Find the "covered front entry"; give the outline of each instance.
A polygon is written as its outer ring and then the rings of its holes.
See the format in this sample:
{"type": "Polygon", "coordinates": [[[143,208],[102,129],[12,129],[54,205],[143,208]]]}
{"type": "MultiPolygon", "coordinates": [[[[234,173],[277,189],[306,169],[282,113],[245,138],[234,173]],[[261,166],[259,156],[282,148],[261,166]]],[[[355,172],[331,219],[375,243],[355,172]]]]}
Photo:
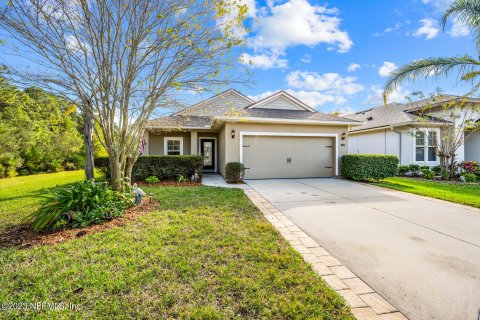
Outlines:
{"type": "Polygon", "coordinates": [[[245,179],[289,178],[331,177],[335,174],[334,169],[335,145],[335,138],[316,135],[308,136],[296,135],[252,135],[243,135],[243,142],[241,146],[243,162],[246,168],[245,175],[245,179]]]}
{"type": "Polygon", "coordinates": [[[199,138],[200,142],[200,153],[204,158],[204,171],[207,172],[216,172],[216,138],[210,137],[201,137],[203,138],[199,138]]]}

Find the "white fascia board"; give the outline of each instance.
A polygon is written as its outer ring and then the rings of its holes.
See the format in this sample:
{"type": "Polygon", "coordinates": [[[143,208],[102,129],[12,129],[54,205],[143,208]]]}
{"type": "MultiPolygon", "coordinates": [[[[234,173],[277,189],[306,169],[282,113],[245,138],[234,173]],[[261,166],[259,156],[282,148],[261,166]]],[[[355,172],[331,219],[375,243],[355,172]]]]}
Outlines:
{"type": "Polygon", "coordinates": [[[172,130],[170,129],[185,130],[200,130],[211,129],[211,126],[201,127],[190,127],[172,126],[150,126],[146,127],[147,130],[158,129],[163,130],[161,129],[165,129],[172,130]]]}
{"type": "Polygon", "coordinates": [[[259,101],[254,103],[246,108],[247,109],[253,109],[260,106],[264,105],[273,100],[279,97],[282,97],[286,99],[292,103],[307,111],[313,112],[317,112],[314,109],[284,91],[280,91],[276,93],[275,93],[270,96],[259,101]]]}
{"type": "Polygon", "coordinates": [[[219,117],[216,119],[227,122],[258,123],[274,123],[295,124],[318,125],[346,125],[344,126],[353,125],[362,125],[362,122],[354,122],[332,121],[305,120],[286,119],[270,118],[247,117],[241,118],[243,117],[219,117]]]}
{"type": "Polygon", "coordinates": [[[424,122],[415,122],[411,121],[409,122],[405,122],[392,125],[389,125],[371,128],[363,129],[361,130],[349,131],[349,135],[352,135],[367,132],[381,130],[392,128],[401,127],[401,126],[414,125],[428,127],[447,126],[453,124],[450,124],[442,122],[432,122],[428,123],[424,122]]]}

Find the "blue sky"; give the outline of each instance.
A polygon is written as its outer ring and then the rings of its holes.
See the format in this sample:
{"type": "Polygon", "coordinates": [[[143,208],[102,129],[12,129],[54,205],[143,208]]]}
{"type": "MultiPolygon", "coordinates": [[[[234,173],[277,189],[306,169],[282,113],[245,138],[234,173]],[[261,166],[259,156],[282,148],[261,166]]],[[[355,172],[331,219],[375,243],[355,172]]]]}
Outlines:
{"type": "MultiPolygon", "coordinates": [[[[249,44],[244,48],[234,49],[234,56],[243,58],[244,64],[237,63],[238,70],[244,69],[246,63],[253,74],[254,83],[248,86],[236,86],[235,88],[255,99],[260,99],[279,90],[285,90],[320,111],[327,112],[336,110],[357,111],[380,105],[382,89],[389,73],[398,66],[416,59],[440,56],[454,56],[469,53],[476,56],[472,35],[461,23],[449,21],[444,33],[440,24],[441,15],[453,0],[346,0],[329,2],[309,0],[240,0],[250,8],[246,23],[252,31],[245,35],[249,44]]],[[[464,94],[469,88],[459,83],[453,74],[449,79],[425,82],[405,83],[392,94],[390,101],[401,102],[414,91],[433,92],[438,87],[451,94],[464,94]]],[[[0,62],[30,68],[31,61],[12,55],[3,50],[0,54],[0,62]]],[[[188,98],[192,103],[207,97],[203,95],[188,98]]],[[[0,34],[3,39],[6,34],[0,34]]]]}
{"type": "MultiPolygon", "coordinates": [[[[257,100],[277,90],[286,90],[321,111],[326,112],[338,109],[360,110],[381,104],[380,95],[388,74],[398,66],[416,59],[429,57],[462,55],[466,53],[475,54],[472,36],[467,28],[458,22],[449,21],[444,33],[439,22],[444,9],[453,1],[445,0],[410,0],[388,1],[380,0],[356,1],[350,0],[325,2],[309,0],[267,1],[243,0],[251,9],[249,24],[252,30],[247,36],[249,45],[236,52],[245,62],[250,61],[254,64],[249,67],[254,74],[255,85],[236,88],[257,100]]],[[[391,101],[401,101],[413,91],[434,92],[436,87],[442,87],[447,93],[462,94],[469,89],[459,83],[453,74],[452,78],[436,81],[406,83],[392,95],[391,101]]]]}

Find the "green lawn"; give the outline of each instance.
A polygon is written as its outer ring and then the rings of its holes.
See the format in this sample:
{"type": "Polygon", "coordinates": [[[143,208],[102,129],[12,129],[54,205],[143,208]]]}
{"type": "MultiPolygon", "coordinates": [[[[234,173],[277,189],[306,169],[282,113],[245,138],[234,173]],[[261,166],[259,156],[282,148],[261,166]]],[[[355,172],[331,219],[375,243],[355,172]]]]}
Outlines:
{"type": "MultiPolygon", "coordinates": [[[[42,246],[21,250],[13,248],[0,250],[0,302],[64,302],[79,307],[76,311],[0,311],[0,318],[11,318],[112,319],[116,318],[165,319],[354,319],[342,299],[317,276],[294,249],[289,246],[251,203],[241,190],[207,187],[180,188],[176,187],[146,188],[161,204],[159,209],[124,227],[119,227],[53,246],[42,246]]],[[[41,192],[25,185],[18,187],[14,199],[5,199],[2,208],[9,208],[11,214],[2,214],[0,224],[19,220],[8,217],[19,209],[25,213],[21,203],[34,204],[33,196],[41,192]],[[16,205],[8,205],[13,200],[16,205]]],[[[53,175],[40,179],[43,188],[75,180],[72,175],[68,181],[62,175],[55,183],[53,175]]],[[[36,184],[41,188],[35,175],[36,184]]]]}
{"type": "Polygon", "coordinates": [[[380,186],[407,192],[439,199],[475,207],[480,208],[480,184],[467,184],[453,183],[438,181],[431,181],[400,177],[395,177],[386,179],[383,181],[375,184],[380,186]]]}
{"type": "MultiPolygon", "coordinates": [[[[42,195],[49,189],[59,185],[69,184],[84,179],[85,174],[82,169],[77,171],[66,171],[49,174],[41,174],[28,176],[24,176],[12,178],[0,179],[0,231],[9,225],[19,223],[24,218],[26,214],[31,212],[37,207],[42,195]]],[[[101,173],[96,172],[97,176],[101,173]]]]}

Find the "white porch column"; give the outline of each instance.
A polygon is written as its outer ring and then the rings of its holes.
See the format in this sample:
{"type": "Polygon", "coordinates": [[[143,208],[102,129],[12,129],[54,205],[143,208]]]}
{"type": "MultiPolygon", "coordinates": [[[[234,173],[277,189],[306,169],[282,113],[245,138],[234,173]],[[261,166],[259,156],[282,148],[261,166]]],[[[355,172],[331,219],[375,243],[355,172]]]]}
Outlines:
{"type": "Polygon", "coordinates": [[[190,142],[191,150],[191,155],[197,155],[198,153],[198,146],[197,142],[198,140],[198,136],[197,131],[191,131],[191,144],[190,142]]]}

